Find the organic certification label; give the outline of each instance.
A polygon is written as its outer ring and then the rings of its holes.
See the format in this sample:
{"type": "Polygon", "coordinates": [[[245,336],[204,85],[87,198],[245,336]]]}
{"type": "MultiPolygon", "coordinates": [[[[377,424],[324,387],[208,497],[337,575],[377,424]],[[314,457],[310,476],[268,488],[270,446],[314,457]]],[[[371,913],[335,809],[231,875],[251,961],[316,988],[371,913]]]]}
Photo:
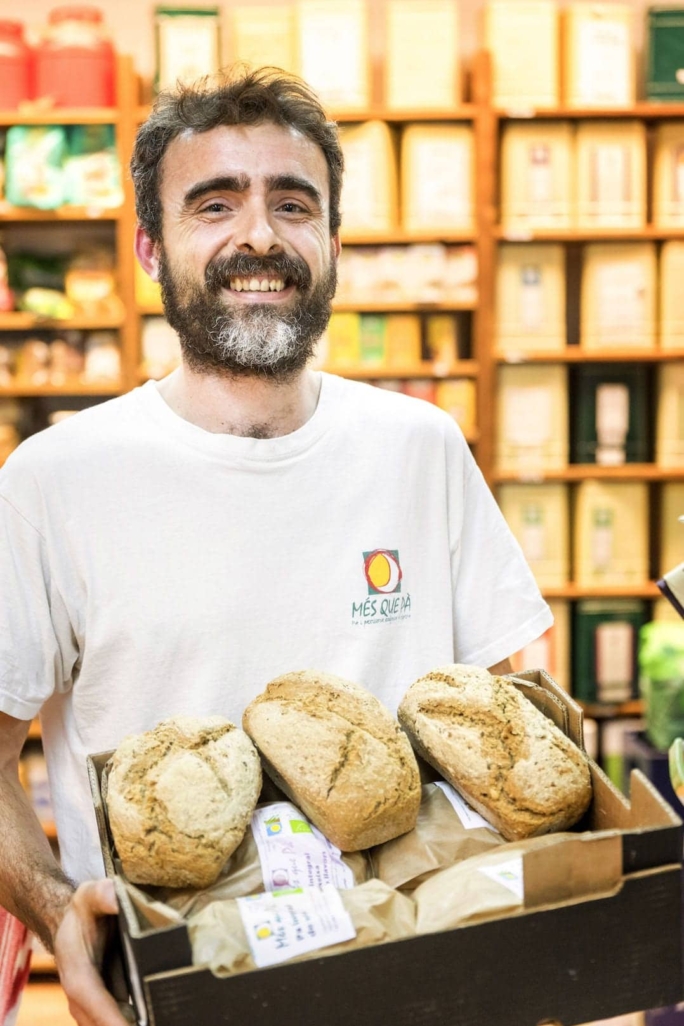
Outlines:
{"type": "Polygon", "coordinates": [[[495,833],[499,833],[487,820],[474,810],[470,806],[454,788],[446,782],[437,780],[436,785],[444,794],[452,806],[461,823],[466,830],[475,829],[485,827],[495,833]]]}
{"type": "Polygon", "coordinates": [[[481,867],[478,871],[508,889],[522,903],[524,896],[523,861],[522,856],[517,856],[489,867],[481,867]]]}
{"type": "Polygon", "coordinates": [[[278,802],[256,810],[252,819],[251,828],[258,849],[265,889],[270,890],[331,885],[340,889],[354,887],[354,874],[342,859],[340,850],[329,841],[291,802],[278,802]]]}
{"type": "Polygon", "coordinates": [[[254,961],[258,969],[271,966],[315,950],[354,939],[357,932],[336,888],[329,885],[321,888],[306,888],[279,890],[237,899],[237,903],[254,961]]]}

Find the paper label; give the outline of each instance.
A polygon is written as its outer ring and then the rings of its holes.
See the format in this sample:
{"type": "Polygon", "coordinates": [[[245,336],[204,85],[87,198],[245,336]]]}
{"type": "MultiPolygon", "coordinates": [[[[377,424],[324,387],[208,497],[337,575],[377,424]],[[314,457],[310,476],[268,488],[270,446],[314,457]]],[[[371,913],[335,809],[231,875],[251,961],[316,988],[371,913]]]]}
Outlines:
{"type": "Polygon", "coordinates": [[[504,428],[505,436],[510,443],[522,447],[534,446],[541,449],[551,439],[552,423],[552,394],[547,388],[531,386],[533,387],[513,387],[506,390],[504,398],[504,428]]]}
{"type": "Polygon", "coordinates": [[[368,62],[366,12],[363,3],[358,0],[345,0],[344,4],[307,0],[299,6],[299,47],[301,67],[300,74],[317,93],[323,103],[341,107],[368,107],[368,62]]]}
{"type": "Polygon", "coordinates": [[[592,154],[591,201],[598,205],[613,209],[618,205],[632,200],[630,152],[628,148],[619,144],[602,143],[595,147],[592,154]]]}
{"type": "Polygon", "coordinates": [[[467,830],[476,829],[485,827],[498,834],[499,832],[483,817],[470,807],[466,801],[462,797],[451,785],[444,781],[435,781],[436,785],[443,793],[452,806],[462,825],[467,830]]]}
{"type": "Polygon", "coordinates": [[[524,265],[521,269],[520,308],[520,319],[522,328],[530,332],[537,332],[542,328],[544,321],[544,296],[541,269],[537,266],[533,265],[524,265]]]}
{"type": "Polygon", "coordinates": [[[535,563],[543,561],[546,555],[546,532],[542,505],[537,504],[525,504],[522,510],[522,521],[521,546],[528,562],[535,563]]]}
{"type": "Polygon", "coordinates": [[[596,676],[599,698],[605,700],[622,700],[629,697],[634,673],[634,656],[633,652],[634,634],[634,627],[629,622],[607,622],[599,625],[595,632],[596,676]]]}
{"type": "Polygon", "coordinates": [[[585,20],[579,25],[578,53],[579,57],[579,103],[629,106],[631,101],[630,90],[630,71],[631,49],[627,25],[617,22],[585,20]]]}
{"type": "Polygon", "coordinates": [[[528,152],[528,176],[527,181],[529,204],[536,206],[549,204],[552,198],[552,177],[551,150],[548,144],[537,143],[530,146],[528,152]]]}
{"type": "Polygon", "coordinates": [[[611,509],[596,509],[593,516],[592,543],[591,550],[594,570],[603,571],[609,569],[613,558],[613,514],[611,509]]]}
{"type": "Polygon", "coordinates": [[[596,458],[598,464],[613,465],[624,463],[626,456],[626,443],[629,426],[629,389],[625,384],[613,383],[598,386],[596,394],[596,421],[597,444],[596,458]]]}
{"type": "Polygon", "coordinates": [[[291,889],[268,892],[236,900],[253,959],[258,968],[264,968],[322,948],[354,939],[357,934],[352,921],[342,902],[338,892],[332,885],[321,888],[291,889]]]}
{"type": "Polygon", "coordinates": [[[416,220],[438,219],[439,224],[468,224],[471,214],[471,148],[464,139],[443,139],[423,140],[414,147],[414,213],[416,220]]]}
{"type": "Polygon", "coordinates": [[[598,333],[620,334],[625,333],[632,337],[643,330],[646,322],[646,283],[643,264],[637,262],[612,264],[599,267],[597,275],[598,325],[598,333]]]}
{"type": "Polygon", "coordinates": [[[477,871],[508,889],[522,903],[524,898],[523,859],[520,855],[491,867],[481,867],[477,871]]]}
{"type": "Polygon", "coordinates": [[[328,885],[341,889],[354,887],[354,872],[342,861],[340,850],[329,841],[291,802],[279,802],[256,810],[252,818],[251,828],[258,849],[265,890],[288,888],[317,887],[328,885]]]}
{"type": "Polygon", "coordinates": [[[192,82],[208,74],[214,73],[218,68],[218,19],[211,17],[194,17],[190,15],[160,19],[158,26],[159,52],[159,88],[175,88],[177,81],[186,84],[192,82]]]}

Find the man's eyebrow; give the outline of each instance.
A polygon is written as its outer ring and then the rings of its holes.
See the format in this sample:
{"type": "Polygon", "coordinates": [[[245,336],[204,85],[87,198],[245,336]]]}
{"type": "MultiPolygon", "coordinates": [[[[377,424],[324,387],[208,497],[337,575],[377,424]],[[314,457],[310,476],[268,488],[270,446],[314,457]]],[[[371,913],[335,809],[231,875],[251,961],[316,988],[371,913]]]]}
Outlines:
{"type": "Polygon", "coordinates": [[[302,193],[306,195],[320,207],[323,207],[323,198],[319,190],[309,181],[296,175],[288,174],[268,176],[265,181],[269,191],[294,191],[302,193]]]}
{"type": "Polygon", "coordinates": [[[245,174],[225,175],[199,182],[189,189],[185,194],[183,200],[183,206],[187,209],[198,199],[207,193],[223,191],[241,193],[245,192],[249,189],[251,182],[250,178],[245,174]]]}

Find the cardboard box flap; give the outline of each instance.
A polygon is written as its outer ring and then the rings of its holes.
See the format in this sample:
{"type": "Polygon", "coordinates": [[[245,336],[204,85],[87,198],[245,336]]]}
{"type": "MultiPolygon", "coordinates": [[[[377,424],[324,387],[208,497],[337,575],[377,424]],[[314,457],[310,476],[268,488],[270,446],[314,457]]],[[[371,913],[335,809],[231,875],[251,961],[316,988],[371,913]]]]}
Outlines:
{"type": "Polygon", "coordinates": [[[583,734],[583,709],[542,669],[521,671],[507,678],[543,712],[583,751],[585,750],[583,734]]]}
{"type": "Polygon", "coordinates": [[[112,857],[107,819],[100,786],[100,778],[105,765],[113,753],[111,751],[87,756],[87,770],[95,814],[106,876],[111,878],[115,876],[115,869],[112,857]]]}
{"type": "Polygon", "coordinates": [[[569,900],[579,900],[615,893],[622,885],[622,838],[617,832],[612,834],[593,835],[589,833],[570,837],[566,834],[550,840],[548,845],[525,852],[523,856],[524,903],[525,909],[535,909],[569,900]]]}

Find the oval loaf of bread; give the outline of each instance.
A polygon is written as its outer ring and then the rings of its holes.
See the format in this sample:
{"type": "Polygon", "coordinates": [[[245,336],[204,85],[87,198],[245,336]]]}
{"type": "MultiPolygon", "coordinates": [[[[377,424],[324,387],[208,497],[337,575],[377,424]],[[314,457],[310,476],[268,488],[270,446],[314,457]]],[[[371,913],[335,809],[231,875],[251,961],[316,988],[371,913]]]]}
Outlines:
{"type": "Polygon", "coordinates": [[[410,743],[393,717],[380,701],[360,686],[330,674],[313,671],[301,671],[283,675],[270,682],[264,692],[249,704],[243,716],[243,726],[260,751],[266,772],[332,843],[344,851],[357,851],[379,844],[414,828],[421,800],[419,771],[410,743]]]}
{"type": "Polygon", "coordinates": [[[217,879],[225,862],[243,840],[261,790],[261,768],[258,754],[246,734],[221,716],[204,717],[180,716],[161,722],[154,730],[124,738],[112,758],[107,783],[106,803],[110,828],[125,875],[133,883],[172,887],[207,887],[217,879]]]}
{"type": "Polygon", "coordinates": [[[569,739],[509,681],[476,666],[452,665],[435,669],[412,684],[399,705],[398,717],[416,749],[450,784],[508,840],[517,840],[567,828],[578,821],[590,803],[592,791],[588,760],[582,751],[569,739]]]}

